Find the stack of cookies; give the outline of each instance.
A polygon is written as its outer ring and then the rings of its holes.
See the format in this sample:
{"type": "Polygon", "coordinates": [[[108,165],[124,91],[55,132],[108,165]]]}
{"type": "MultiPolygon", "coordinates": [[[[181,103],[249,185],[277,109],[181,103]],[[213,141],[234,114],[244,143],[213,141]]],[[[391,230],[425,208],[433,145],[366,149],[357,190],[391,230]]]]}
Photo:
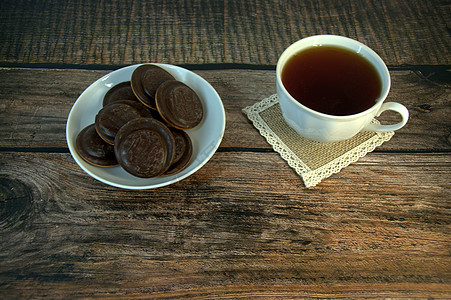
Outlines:
{"type": "Polygon", "coordinates": [[[105,167],[120,165],[123,169],[134,176],[146,178],[176,174],[185,168],[191,160],[192,152],[192,142],[185,130],[191,129],[199,125],[203,117],[203,107],[198,95],[189,87],[158,66],[149,64],[145,64],[136,68],[132,74],[131,81],[120,83],[111,88],[105,95],[103,101],[103,106],[96,116],[95,123],[88,126],[79,133],[76,140],[76,149],[78,153],[85,161],[96,166],[105,167]]]}

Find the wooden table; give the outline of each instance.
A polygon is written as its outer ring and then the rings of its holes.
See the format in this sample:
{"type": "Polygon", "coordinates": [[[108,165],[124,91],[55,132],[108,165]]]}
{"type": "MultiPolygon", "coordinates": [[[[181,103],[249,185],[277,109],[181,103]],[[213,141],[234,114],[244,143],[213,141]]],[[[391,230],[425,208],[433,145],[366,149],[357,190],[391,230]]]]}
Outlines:
{"type": "Polygon", "coordinates": [[[451,298],[450,219],[451,198],[450,37],[451,12],[449,2],[436,0],[286,1],[279,0],[229,1],[79,1],[41,1],[1,0],[0,5],[0,242],[0,298],[198,298],[205,299],[372,298],[451,298]],[[223,141],[214,157],[195,174],[176,184],[152,190],[134,191],[115,188],[93,179],[80,169],[69,153],[65,138],[66,119],[74,101],[96,79],[122,66],[145,62],[170,63],[188,68],[208,80],[221,96],[226,111],[227,123],[223,141]],[[388,100],[404,103],[411,113],[410,122],[388,142],[310,190],[305,188],[300,178],[271,147],[242,113],[241,109],[275,93],[275,65],[281,52],[294,41],[315,34],[337,34],[357,39],[374,49],[388,64],[392,78],[392,88],[388,100]]]}

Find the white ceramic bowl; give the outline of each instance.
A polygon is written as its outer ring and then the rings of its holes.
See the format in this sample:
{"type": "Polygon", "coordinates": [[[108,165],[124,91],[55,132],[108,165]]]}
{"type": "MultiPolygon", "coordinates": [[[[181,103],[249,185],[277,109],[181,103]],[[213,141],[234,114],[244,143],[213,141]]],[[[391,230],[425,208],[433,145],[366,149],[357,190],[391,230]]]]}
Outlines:
{"type": "Polygon", "coordinates": [[[196,127],[187,131],[193,143],[193,154],[189,165],[182,171],[174,175],[150,178],[139,178],[128,173],[119,166],[115,167],[98,167],[88,163],[80,157],[76,151],[75,144],[76,137],[81,130],[94,122],[96,115],[101,108],[104,95],[110,88],[119,83],[130,80],[132,73],[140,65],[131,65],[112,72],[99,79],[89,86],[79,97],[74,104],[69,114],[66,127],[66,137],[70,152],[77,164],[87,173],[94,178],[109,185],[126,189],[150,189],[165,186],[179,181],[194,173],[207,163],[216,151],[222,139],[225,128],[225,111],[221,100],[217,92],[208,82],[198,75],[181,67],[164,64],[154,64],[163,68],[176,78],[191,87],[201,99],[204,111],[203,121],[196,127]]]}

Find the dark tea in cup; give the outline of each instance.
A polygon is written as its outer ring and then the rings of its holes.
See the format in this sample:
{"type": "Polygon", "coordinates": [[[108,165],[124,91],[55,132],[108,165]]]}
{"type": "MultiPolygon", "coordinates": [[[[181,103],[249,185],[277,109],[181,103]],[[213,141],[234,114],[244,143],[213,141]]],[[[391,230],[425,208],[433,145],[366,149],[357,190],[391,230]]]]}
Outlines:
{"type": "Polygon", "coordinates": [[[312,46],[297,53],[288,59],[282,70],[282,82],[289,94],[300,103],[313,110],[330,115],[341,116],[350,115],[362,112],[374,106],[382,91],[382,82],[377,70],[366,58],[357,53],[342,47],[325,45],[326,46],[312,46]]]}
{"type": "Polygon", "coordinates": [[[283,117],[287,124],[303,137],[318,142],[334,142],[346,140],[363,131],[384,132],[397,130],[403,127],[407,122],[409,115],[407,108],[400,103],[392,102],[384,102],[388,95],[391,83],[389,71],[382,59],[369,47],[353,39],[334,35],[318,35],[304,38],[290,45],[280,56],[276,68],[276,88],[278,100],[283,117]],[[399,113],[403,120],[397,124],[383,125],[373,119],[388,110],[399,113]]]}

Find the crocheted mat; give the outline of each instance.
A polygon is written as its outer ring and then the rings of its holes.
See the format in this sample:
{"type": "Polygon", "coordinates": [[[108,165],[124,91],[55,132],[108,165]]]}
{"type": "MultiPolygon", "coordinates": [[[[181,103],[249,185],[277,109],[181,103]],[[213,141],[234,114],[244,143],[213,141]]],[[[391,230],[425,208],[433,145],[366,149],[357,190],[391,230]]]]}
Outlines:
{"type": "MultiPolygon", "coordinates": [[[[362,132],[350,139],[344,141],[329,143],[323,143],[310,140],[301,136],[285,122],[280,107],[277,95],[275,94],[251,106],[246,107],[242,110],[253,123],[254,126],[273,148],[301,177],[306,187],[311,187],[315,186],[323,180],[364,156],[386,141],[390,140],[394,133],[393,131],[381,133],[371,132],[362,132]]],[[[374,118],[373,122],[378,123],[374,118]]]]}

